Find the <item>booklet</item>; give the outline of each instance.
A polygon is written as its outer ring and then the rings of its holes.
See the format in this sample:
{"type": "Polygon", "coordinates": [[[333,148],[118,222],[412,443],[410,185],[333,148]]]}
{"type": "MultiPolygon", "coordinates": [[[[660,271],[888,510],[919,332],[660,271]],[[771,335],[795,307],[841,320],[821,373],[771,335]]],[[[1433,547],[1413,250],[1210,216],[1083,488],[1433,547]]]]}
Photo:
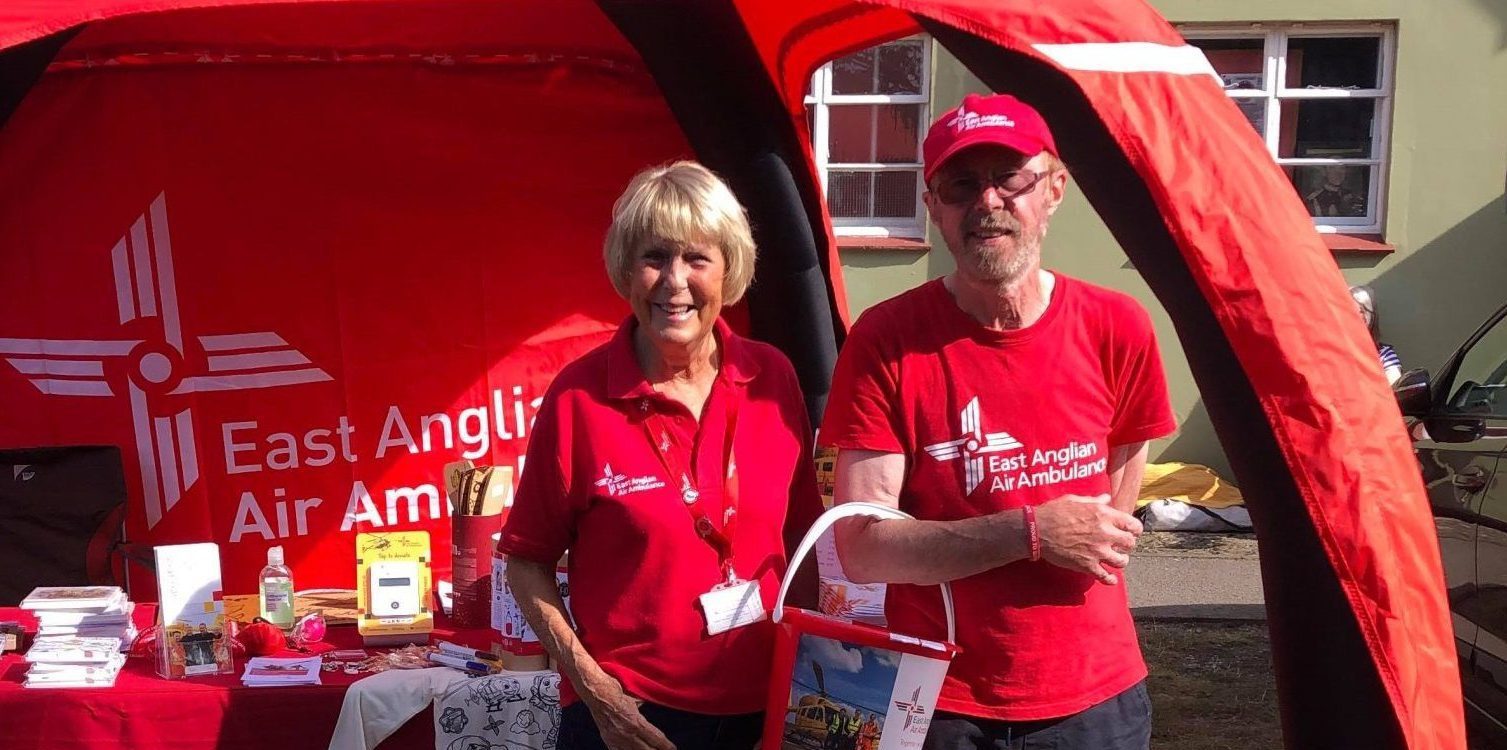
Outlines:
{"type": "Polygon", "coordinates": [[[66,586],[64,587],[37,587],[21,602],[20,607],[29,610],[51,610],[102,611],[125,600],[125,594],[119,586],[66,586]]]}
{"type": "Polygon", "coordinates": [[[37,636],[24,656],[27,662],[68,663],[106,663],[112,661],[121,651],[121,638],[112,638],[65,636],[37,636]]]}
{"type": "Polygon", "coordinates": [[[107,688],[113,686],[119,671],[108,674],[89,676],[68,680],[33,679],[29,674],[22,686],[27,689],[97,688],[107,688]]]}
{"type": "Polygon", "coordinates": [[[243,683],[248,686],[305,685],[320,684],[321,657],[296,658],[253,657],[247,661],[243,675],[243,683]]]}
{"type": "Polygon", "coordinates": [[[108,610],[101,612],[66,610],[38,610],[35,615],[40,626],[46,627],[63,626],[82,627],[100,625],[123,624],[130,622],[135,606],[133,602],[127,601],[113,611],[108,610]]]}
{"type": "Polygon", "coordinates": [[[38,678],[59,679],[77,677],[99,676],[118,671],[125,665],[126,654],[116,653],[108,661],[88,664],[33,662],[27,673],[28,678],[38,678]]]}
{"type": "Polygon", "coordinates": [[[134,640],[138,634],[133,624],[129,623],[122,624],[99,626],[41,626],[37,632],[37,636],[73,636],[95,638],[108,638],[121,640],[123,651],[134,640]]]}
{"type": "Polygon", "coordinates": [[[158,641],[158,674],[171,679],[200,675],[233,674],[232,650],[224,629],[225,621],[218,545],[211,543],[157,546],[154,550],[159,593],[162,634],[158,641]]]}

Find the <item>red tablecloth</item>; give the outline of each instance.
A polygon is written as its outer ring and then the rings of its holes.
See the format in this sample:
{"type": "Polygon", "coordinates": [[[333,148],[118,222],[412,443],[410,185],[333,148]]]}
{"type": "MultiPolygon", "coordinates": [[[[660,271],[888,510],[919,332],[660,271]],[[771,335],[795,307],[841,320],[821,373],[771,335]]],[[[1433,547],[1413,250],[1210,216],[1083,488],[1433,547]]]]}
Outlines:
{"type": "MultiPolygon", "coordinates": [[[[54,750],[72,748],[217,748],[221,750],[326,750],[348,685],[365,675],[351,676],[338,672],[322,672],[320,686],[247,688],[239,683],[243,662],[237,659],[235,675],[168,680],[157,677],[150,659],[131,657],[111,688],[27,689],[22,686],[27,665],[21,655],[13,652],[0,657],[0,746],[8,750],[54,750]]],[[[435,746],[431,714],[426,710],[380,746],[384,749],[430,750],[435,746]]],[[[490,630],[456,630],[440,617],[434,637],[484,648],[491,642],[490,630]]],[[[360,637],[353,626],[330,627],[326,641],[332,648],[361,648],[360,637]]],[[[25,610],[0,607],[0,620],[19,620],[28,628],[28,645],[36,622],[25,610]]],[[[155,615],[154,606],[137,604],[137,626],[145,628],[155,615]]]]}

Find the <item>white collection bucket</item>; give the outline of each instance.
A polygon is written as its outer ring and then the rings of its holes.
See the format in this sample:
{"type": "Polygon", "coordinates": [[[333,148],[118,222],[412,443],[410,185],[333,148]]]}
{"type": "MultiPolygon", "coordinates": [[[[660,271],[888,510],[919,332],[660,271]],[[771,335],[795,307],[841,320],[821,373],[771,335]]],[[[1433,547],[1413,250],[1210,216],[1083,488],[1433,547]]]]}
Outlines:
{"type": "Polygon", "coordinates": [[[926,640],[784,604],[797,569],[821,536],[839,519],[862,514],[888,519],[912,519],[902,511],[870,503],[848,503],[834,507],[821,516],[804,537],[791,559],[773,611],[776,639],[762,746],[768,750],[820,750],[834,746],[870,750],[907,750],[921,748],[948,667],[959,649],[954,645],[956,629],[950,586],[941,583],[947,630],[945,641],[926,640]],[[834,731],[843,737],[841,742],[827,742],[834,731]]]}

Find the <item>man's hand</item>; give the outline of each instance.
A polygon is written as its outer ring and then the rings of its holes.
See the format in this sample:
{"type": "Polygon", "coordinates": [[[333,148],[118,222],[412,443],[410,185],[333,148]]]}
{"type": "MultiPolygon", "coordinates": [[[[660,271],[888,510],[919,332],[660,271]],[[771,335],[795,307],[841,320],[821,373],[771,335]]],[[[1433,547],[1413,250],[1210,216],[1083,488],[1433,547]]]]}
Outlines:
{"type": "Polygon", "coordinates": [[[1142,531],[1142,524],[1132,516],[1109,506],[1109,495],[1090,497],[1066,495],[1035,507],[1043,559],[1057,566],[1091,575],[1106,585],[1114,585],[1120,580],[1112,569],[1123,569],[1129,563],[1129,554],[1135,547],[1136,539],[1142,531]]]}
{"type": "Polygon", "coordinates": [[[584,696],[600,735],[609,750],[676,750],[674,746],[664,734],[645,719],[639,710],[640,702],[628,695],[617,680],[603,673],[601,682],[589,689],[590,697],[584,696]]]}

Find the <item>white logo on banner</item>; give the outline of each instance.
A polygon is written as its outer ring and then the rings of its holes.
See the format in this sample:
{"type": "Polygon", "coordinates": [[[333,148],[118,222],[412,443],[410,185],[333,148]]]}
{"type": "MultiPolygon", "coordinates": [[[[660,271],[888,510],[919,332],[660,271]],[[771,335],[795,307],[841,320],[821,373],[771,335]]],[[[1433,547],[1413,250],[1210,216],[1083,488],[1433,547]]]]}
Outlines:
{"type": "Polygon", "coordinates": [[[981,115],[971,112],[960,106],[954,117],[947,123],[947,127],[953,128],[957,133],[961,133],[982,127],[1015,127],[1015,122],[1006,115],[981,115]]]}
{"type": "Polygon", "coordinates": [[[965,471],[965,494],[972,493],[985,477],[984,455],[1023,447],[1022,443],[1006,432],[984,433],[981,424],[979,397],[975,396],[962,410],[960,416],[960,426],[961,436],[955,439],[925,446],[924,450],[937,461],[947,461],[962,457],[965,471]]]}
{"type": "Polygon", "coordinates": [[[106,379],[104,365],[106,358],[123,358],[127,361],[125,389],[131,408],[148,528],[153,528],[199,479],[192,408],[159,416],[148,401],[155,396],[267,388],[327,381],[333,379],[273,331],[197,336],[197,345],[205,356],[206,372],[185,373],[185,343],[180,324],[171,242],[163,192],[158,194],[145,214],[139,216],[110,252],[121,326],[140,320],[154,321],[150,339],[107,340],[0,338],[0,355],[44,394],[63,396],[115,397],[118,388],[106,379]]]}

